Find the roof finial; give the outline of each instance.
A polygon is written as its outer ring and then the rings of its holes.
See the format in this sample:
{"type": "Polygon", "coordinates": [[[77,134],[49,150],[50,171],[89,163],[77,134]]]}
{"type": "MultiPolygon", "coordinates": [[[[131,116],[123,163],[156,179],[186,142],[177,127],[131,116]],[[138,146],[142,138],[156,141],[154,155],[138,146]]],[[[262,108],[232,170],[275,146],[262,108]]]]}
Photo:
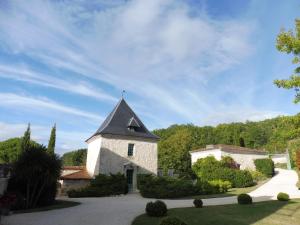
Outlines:
{"type": "Polygon", "coordinates": [[[126,93],[126,91],[124,90],[122,90],[122,99],[124,99],[124,93],[126,93]]]}

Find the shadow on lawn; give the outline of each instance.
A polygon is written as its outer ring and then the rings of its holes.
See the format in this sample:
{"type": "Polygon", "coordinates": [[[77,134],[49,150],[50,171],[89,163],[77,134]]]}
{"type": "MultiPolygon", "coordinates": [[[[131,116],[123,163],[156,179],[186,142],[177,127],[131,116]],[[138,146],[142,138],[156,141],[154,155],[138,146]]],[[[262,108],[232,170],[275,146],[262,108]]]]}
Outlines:
{"type": "MultiPolygon", "coordinates": [[[[246,225],[261,224],[265,225],[278,224],[299,225],[300,215],[300,200],[292,200],[288,202],[272,201],[254,203],[251,205],[240,205],[236,204],[213,206],[208,206],[201,208],[175,208],[168,211],[168,216],[174,216],[184,221],[188,225],[246,225]]],[[[161,218],[157,218],[149,217],[145,214],[136,218],[132,225],[158,225],[161,218]]],[[[261,200],[267,200],[271,198],[270,196],[263,196],[258,199],[261,200]]],[[[256,202],[258,198],[255,198],[256,202]]]]}

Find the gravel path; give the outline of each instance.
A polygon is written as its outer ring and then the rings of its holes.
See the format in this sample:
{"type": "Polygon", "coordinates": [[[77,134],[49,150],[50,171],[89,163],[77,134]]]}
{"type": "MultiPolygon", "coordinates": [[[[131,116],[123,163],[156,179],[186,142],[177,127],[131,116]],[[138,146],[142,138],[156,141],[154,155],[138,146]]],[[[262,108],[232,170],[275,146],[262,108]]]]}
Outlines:
{"type": "MultiPolygon", "coordinates": [[[[75,199],[75,201],[79,201],[83,204],[74,207],[49,211],[23,214],[17,214],[5,217],[2,224],[5,225],[130,225],[132,220],[138,215],[143,214],[146,203],[152,199],[141,198],[139,194],[129,194],[125,196],[96,198],[85,198],[75,199]]],[[[300,198],[300,192],[295,185],[298,179],[297,174],[293,171],[278,169],[278,174],[265,184],[249,194],[254,197],[254,201],[261,201],[271,199],[275,199],[278,192],[284,192],[289,193],[292,198],[300,198]]],[[[227,197],[223,198],[203,199],[204,205],[220,205],[236,203],[236,197],[227,197]]],[[[164,200],[168,207],[168,208],[183,207],[188,207],[193,206],[192,201],[194,200],[164,200]]]]}

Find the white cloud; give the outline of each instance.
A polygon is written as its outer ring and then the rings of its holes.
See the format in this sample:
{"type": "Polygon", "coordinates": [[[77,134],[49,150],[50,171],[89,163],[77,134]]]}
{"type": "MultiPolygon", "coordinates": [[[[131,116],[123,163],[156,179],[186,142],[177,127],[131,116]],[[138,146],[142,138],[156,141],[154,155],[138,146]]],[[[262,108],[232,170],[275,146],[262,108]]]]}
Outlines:
{"type": "MultiPolygon", "coordinates": [[[[242,90],[233,80],[230,85],[225,79],[214,87],[209,81],[247,60],[255,50],[252,33],[256,28],[252,21],[223,19],[219,20],[211,17],[202,9],[197,10],[182,0],[131,0],[117,3],[112,5],[103,3],[106,8],[86,6],[90,4],[100,5],[92,1],[76,1],[72,4],[61,1],[34,1],[30,4],[20,1],[13,1],[9,2],[10,7],[4,11],[0,9],[1,46],[17,55],[25,55],[56,70],[69,70],[69,74],[76,73],[73,84],[77,87],[73,89],[66,79],[50,77],[50,74],[39,74],[17,67],[15,71],[7,74],[12,79],[16,79],[56,88],[70,92],[104,100],[110,100],[111,96],[107,96],[92,84],[94,80],[100,80],[120,90],[126,89],[141,106],[141,113],[150,117],[160,118],[155,123],[167,124],[179,121],[201,124],[236,121],[249,119],[266,118],[281,113],[260,109],[255,109],[247,99],[251,99],[253,93],[250,89],[242,90]],[[235,97],[235,103],[223,104],[223,95],[229,94],[235,97]],[[78,74],[89,80],[89,83],[83,83],[77,78],[78,74]]],[[[64,111],[78,115],[82,114],[92,119],[95,115],[75,109],[69,110],[60,105],[56,106],[48,99],[43,107],[64,111]]],[[[42,102],[38,99],[25,97],[28,102],[38,107],[37,101],[42,102]]]]}
{"type": "Polygon", "coordinates": [[[44,112],[47,111],[47,113],[58,112],[65,114],[74,115],[80,118],[83,118],[99,122],[103,120],[103,117],[100,116],[92,113],[87,112],[71,107],[66,106],[62,104],[55,102],[46,98],[41,98],[31,97],[9,93],[0,93],[0,97],[1,107],[12,107],[16,109],[28,110],[33,113],[35,112],[36,113],[40,111],[44,112]]]}
{"type": "Polygon", "coordinates": [[[116,102],[117,100],[116,98],[106,93],[100,89],[94,86],[87,82],[81,81],[75,83],[71,81],[66,79],[56,78],[52,75],[52,76],[35,72],[35,71],[25,68],[21,66],[13,65],[0,65],[0,77],[22,81],[43,86],[50,87],[56,89],[85,96],[94,98],[98,100],[105,101],[116,102]]]}
{"type": "Polygon", "coordinates": [[[210,77],[236,65],[251,53],[252,47],[250,41],[252,27],[251,23],[226,20],[218,21],[211,18],[202,11],[201,14],[191,15],[192,8],[183,1],[139,0],[133,0],[104,10],[98,9],[91,11],[84,2],[78,2],[71,4],[35,1],[30,5],[20,2],[13,4],[11,9],[1,14],[0,23],[3,32],[0,36],[14,52],[26,54],[31,57],[44,62],[55,68],[64,68],[90,78],[102,80],[119,89],[125,89],[154,104],[162,106],[161,110],[168,109],[188,119],[195,117],[193,103],[188,101],[178,92],[178,88],[183,92],[192,91],[200,98],[198,88],[210,77]],[[159,97],[154,96],[158,91],[159,97]]]}

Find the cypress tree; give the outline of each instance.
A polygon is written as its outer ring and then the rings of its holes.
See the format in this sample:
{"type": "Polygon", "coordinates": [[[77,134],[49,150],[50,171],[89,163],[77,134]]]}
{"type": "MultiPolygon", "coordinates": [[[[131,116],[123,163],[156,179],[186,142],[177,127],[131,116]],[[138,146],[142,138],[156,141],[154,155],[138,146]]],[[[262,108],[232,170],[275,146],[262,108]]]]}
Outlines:
{"type": "Polygon", "coordinates": [[[52,128],[49,141],[48,144],[47,152],[50,154],[54,154],[55,153],[55,149],[56,135],[56,124],[54,124],[54,126],[52,128]]]}
{"type": "Polygon", "coordinates": [[[21,140],[21,147],[20,145],[21,152],[27,151],[30,147],[30,138],[31,132],[30,128],[30,124],[29,122],[27,129],[24,134],[24,135],[21,140]]]}

